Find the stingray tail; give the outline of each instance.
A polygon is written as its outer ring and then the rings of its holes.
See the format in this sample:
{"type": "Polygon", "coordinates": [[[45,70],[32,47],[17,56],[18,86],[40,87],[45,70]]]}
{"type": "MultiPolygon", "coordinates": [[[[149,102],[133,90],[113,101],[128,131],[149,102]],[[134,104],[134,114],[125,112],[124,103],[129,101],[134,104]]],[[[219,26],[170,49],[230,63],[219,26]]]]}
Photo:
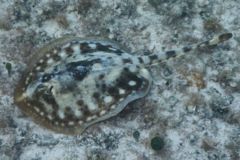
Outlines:
{"type": "Polygon", "coordinates": [[[170,59],[180,56],[184,55],[190,52],[201,49],[208,48],[215,46],[228,40],[233,37],[232,33],[223,33],[223,34],[216,36],[209,40],[193,45],[186,46],[182,48],[179,49],[166,51],[161,53],[148,55],[140,56],[138,58],[139,62],[144,64],[147,65],[151,65],[163,62],[170,59]]]}

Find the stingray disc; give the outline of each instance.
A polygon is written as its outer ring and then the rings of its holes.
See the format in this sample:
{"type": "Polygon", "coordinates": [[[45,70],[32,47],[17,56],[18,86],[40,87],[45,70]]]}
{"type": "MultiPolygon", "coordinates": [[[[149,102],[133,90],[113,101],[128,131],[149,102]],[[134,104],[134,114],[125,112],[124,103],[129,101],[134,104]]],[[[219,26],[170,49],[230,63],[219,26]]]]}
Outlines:
{"type": "Polygon", "coordinates": [[[15,91],[15,101],[18,107],[26,114],[31,117],[37,123],[54,131],[69,134],[76,134],[80,133],[90,126],[98,122],[109,118],[117,114],[126,107],[126,105],[136,99],[143,97],[148,93],[152,79],[147,69],[136,61],[136,57],[128,53],[117,45],[109,41],[92,39],[84,39],[73,37],[68,37],[57,40],[42,48],[30,58],[27,70],[23,75],[15,91]]]}

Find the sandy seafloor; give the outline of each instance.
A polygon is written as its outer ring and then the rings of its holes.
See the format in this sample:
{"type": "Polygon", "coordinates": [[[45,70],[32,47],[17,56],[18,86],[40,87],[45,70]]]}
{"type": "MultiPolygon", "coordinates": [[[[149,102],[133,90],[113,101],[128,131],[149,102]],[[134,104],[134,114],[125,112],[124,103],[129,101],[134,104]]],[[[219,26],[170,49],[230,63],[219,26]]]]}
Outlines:
{"type": "Polygon", "coordinates": [[[240,160],[240,154],[240,35],[240,2],[236,0],[100,0],[74,0],[70,1],[56,0],[0,0],[0,160],[240,160]],[[21,74],[28,67],[27,61],[36,49],[53,40],[68,34],[84,37],[104,37],[115,41],[134,54],[142,54],[157,53],[165,50],[177,48],[203,41],[213,36],[226,32],[233,32],[234,38],[214,48],[195,52],[193,54],[149,67],[154,81],[150,93],[144,98],[130,104],[117,116],[95,125],[86,130],[83,134],[75,136],[69,136],[52,132],[37,125],[20,111],[14,103],[13,98],[14,89],[20,78],[21,74]],[[155,137],[160,137],[164,142],[158,151],[151,148],[151,140],[155,137]]]}

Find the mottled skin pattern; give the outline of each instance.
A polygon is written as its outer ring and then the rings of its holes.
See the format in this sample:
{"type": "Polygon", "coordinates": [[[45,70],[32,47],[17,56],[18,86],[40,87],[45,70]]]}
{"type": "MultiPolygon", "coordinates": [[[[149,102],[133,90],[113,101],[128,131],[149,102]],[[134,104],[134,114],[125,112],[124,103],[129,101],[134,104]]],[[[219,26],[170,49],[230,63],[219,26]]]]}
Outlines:
{"type": "Polygon", "coordinates": [[[183,47],[182,49],[169,51],[161,54],[153,54],[146,56],[135,56],[130,54],[114,43],[105,40],[87,39],[82,39],[75,37],[68,37],[57,40],[39,50],[30,60],[30,64],[27,71],[23,75],[15,91],[15,102],[26,114],[30,116],[38,123],[57,132],[68,134],[78,134],[82,132],[88,127],[98,122],[109,118],[117,114],[132,101],[143,97],[147,94],[150,88],[152,80],[149,72],[146,67],[153,64],[187,53],[201,47],[212,46],[231,38],[232,34],[226,33],[207,41],[193,46],[183,47]]]}

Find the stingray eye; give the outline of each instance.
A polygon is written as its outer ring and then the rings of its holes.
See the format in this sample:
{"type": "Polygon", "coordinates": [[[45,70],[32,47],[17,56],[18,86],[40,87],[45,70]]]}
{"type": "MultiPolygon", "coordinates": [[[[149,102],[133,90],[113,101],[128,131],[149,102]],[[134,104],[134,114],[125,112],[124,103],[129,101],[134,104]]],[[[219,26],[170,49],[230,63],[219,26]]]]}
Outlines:
{"type": "Polygon", "coordinates": [[[38,97],[42,95],[52,95],[52,92],[53,86],[50,86],[50,87],[44,84],[41,84],[36,88],[35,93],[37,97],[38,97]]]}
{"type": "Polygon", "coordinates": [[[45,94],[50,95],[52,95],[52,92],[53,86],[50,86],[45,92],[45,94]]]}
{"type": "Polygon", "coordinates": [[[53,86],[51,86],[49,90],[51,92],[52,92],[53,86]]]}
{"type": "Polygon", "coordinates": [[[43,84],[42,84],[38,85],[38,87],[36,88],[36,92],[43,92],[46,88],[47,87],[43,84]]]}

